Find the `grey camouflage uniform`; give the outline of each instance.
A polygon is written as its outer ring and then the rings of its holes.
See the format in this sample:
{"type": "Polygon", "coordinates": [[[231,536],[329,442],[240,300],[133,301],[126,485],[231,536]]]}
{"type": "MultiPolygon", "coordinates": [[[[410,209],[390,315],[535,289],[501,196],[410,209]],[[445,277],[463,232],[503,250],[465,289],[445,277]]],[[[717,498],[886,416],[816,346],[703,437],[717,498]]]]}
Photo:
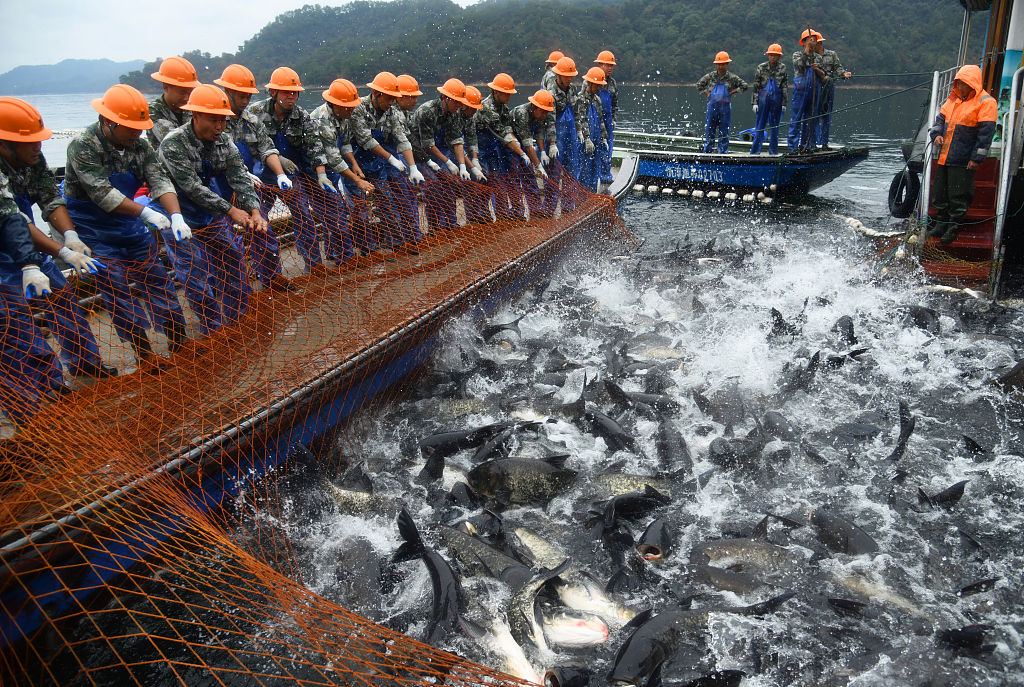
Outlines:
{"type": "Polygon", "coordinates": [[[409,122],[409,136],[414,152],[418,157],[429,156],[428,149],[435,145],[436,134],[443,129],[445,134],[444,144],[452,149],[455,145],[464,145],[462,125],[463,120],[458,111],[451,113],[446,112],[441,97],[420,105],[413,113],[409,122]]]}
{"type": "MultiPolygon", "coordinates": [[[[34,203],[38,205],[43,219],[47,221],[54,210],[66,204],[58,189],[55,174],[48,168],[45,158],[40,153],[40,159],[32,166],[16,168],[0,156],[0,173],[6,177],[10,192],[14,195],[26,195],[34,203]]],[[[0,210],[0,217],[11,213],[0,210]]]]}
{"type": "Polygon", "coordinates": [[[191,113],[185,110],[175,111],[169,107],[161,94],[149,104],[149,112],[154,126],[146,131],[146,135],[154,150],[158,148],[162,140],[171,130],[191,121],[191,113]]]}
{"type": "Polygon", "coordinates": [[[297,104],[283,121],[277,117],[274,111],[274,98],[268,98],[259,102],[250,104],[246,111],[251,113],[265,128],[268,136],[272,139],[282,131],[291,145],[302,153],[304,160],[293,160],[302,172],[313,173],[313,168],[328,163],[323,144],[316,127],[308,113],[297,104]]]}
{"type": "Polygon", "coordinates": [[[400,108],[393,106],[382,112],[378,112],[370,102],[371,95],[362,96],[360,105],[356,107],[350,119],[351,123],[350,128],[352,135],[351,141],[365,150],[370,151],[377,147],[380,143],[373,137],[372,130],[377,129],[383,132],[386,140],[390,144],[394,144],[396,152],[400,154],[411,149],[400,108]]]}
{"type": "Polygon", "coordinates": [[[807,70],[816,62],[816,55],[813,53],[807,53],[802,49],[793,53],[793,57],[794,73],[796,77],[801,77],[805,75],[807,70]]]}
{"type": "Polygon", "coordinates": [[[535,120],[532,115],[534,106],[529,101],[513,108],[510,112],[513,132],[524,148],[529,147],[542,148],[546,141],[554,142],[556,138],[555,116],[553,112],[547,112],[542,120],[535,120]]]}
{"type": "Polygon", "coordinates": [[[157,199],[166,193],[174,193],[174,188],[149,141],[141,137],[126,149],[120,149],[104,138],[98,122],[92,124],[70,142],[67,149],[66,173],[63,189],[64,197],[92,202],[109,214],[127,198],[110,183],[109,176],[115,173],[132,172],[149,187],[151,198],[157,199]]]}
{"type": "Polygon", "coordinates": [[[591,103],[596,106],[600,125],[600,136],[603,141],[609,138],[603,115],[603,107],[598,92],[591,94],[587,88],[589,82],[584,82],[579,91],[579,96],[584,120],[586,124],[585,128],[589,139],[590,127],[587,118],[587,112],[591,103]]]}
{"type": "Polygon", "coordinates": [[[227,118],[224,131],[235,143],[240,142],[246,143],[254,159],[264,163],[269,156],[279,152],[262,123],[246,109],[239,117],[232,116],[227,118]]]}
{"type": "Polygon", "coordinates": [[[481,109],[476,112],[473,117],[474,128],[478,131],[487,130],[504,144],[510,143],[516,139],[512,131],[508,105],[500,103],[495,99],[493,93],[483,99],[481,109]]]}
{"type": "Polygon", "coordinates": [[[467,116],[461,110],[458,116],[463,133],[464,145],[467,154],[478,154],[479,150],[478,137],[474,121],[472,116],[467,116]]]}
{"type": "Polygon", "coordinates": [[[837,53],[833,50],[825,49],[822,54],[815,57],[815,63],[824,73],[830,79],[841,79],[846,72],[839,60],[837,53]]]}
{"type": "Polygon", "coordinates": [[[557,89],[557,81],[558,75],[554,73],[552,68],[548,67],[542,76],[541,83],[542,88],[553,92],[556,87],[557,89]]]}
{"type": "Polygon", "coordinates": [[[714,87],[721,83],[725,83],[730,91],[736,90],[745,91],[749,86],[746,82],[736,75],[729,71],[720,76],[716,69],[702,77],[696,84],[697,89],[704,94],[709,95],[714,87]]]}
{"type": "Polygon", "coordinates": [[[260,205],[253,183],[249,176],[240,154],[229,135],[222,133],[217,140],[210,142],[197,139],[191,123],[173,130],[164,137],[158,152],[159,158],[168,172],[177,194],[191,201],[205,210],[215,218],[221,218],[232,208],[232,204],[209,187],[202,179],[204,162],[209,162],[210,179],[223,174],[234,192],[236,205],[247,213],[259,209],[260,205]]]}
{"type": "Polygon", "coordinates": [[[343,157],[344,154],[351,154],[353,150],[350,141],[349,124],[352,118],[340,119],[334,114],[331,103],[325,102],[312,111],[311,115],[323,144],[327,160],[327,167],[340,174],[349,169],[349,165],[343,157]],[[339,139],[344,141],[339,148],[339,139]]]}
{"type": "Polygon", "coordinates": [[[778,87],[782,94],[782,106],[785,107],[788,101],[788,77],[785,65],[780,58],[773,69],[768,61],[764,62],[758,65],[751,87],[753,91],[753,100],[752,104],[756,105],[758,98],[758,91],[766,86],[768,82],[771,78],[775,78],[778,87]]]}
{"type": "Polygon", "coordinates": [[[552,89],[547,89],[553,96],[555,107],[554,113],[556,118],[563,112],[566,107],[571,107],[574,114],[577,132],[583,134],[585,140],[590,138],[589,130],[589,126],[585,125],[586,111],[578,89],[572,87],[571,82],[568,90],[562,90],[556,83],[552,89]]]}
{"type": "Polygon", "coordinates": [[[606,79],[607,83],[601,87],[601,90],[610,92],[611,97],[612,117],[613,123],[617,118],[618,109],[617,92],[617,84],[612,76],[606,74],[606,79]]]}

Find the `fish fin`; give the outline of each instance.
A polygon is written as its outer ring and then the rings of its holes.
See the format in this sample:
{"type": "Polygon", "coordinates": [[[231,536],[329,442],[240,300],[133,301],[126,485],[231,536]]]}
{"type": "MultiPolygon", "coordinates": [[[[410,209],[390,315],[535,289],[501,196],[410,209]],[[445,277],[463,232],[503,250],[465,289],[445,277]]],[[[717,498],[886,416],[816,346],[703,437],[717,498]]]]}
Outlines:
{"type": "Polygon", "coordinates": [[[397,518],[397,523],[400,535],[403,541],[420,550],[424,548],[423,541],[412,517],[404,505],[397,518]]]}
{"type": "Polygon", "coordinates": [[[788,591],[777,596],[762,602],[742,608],[742,613],[746,615],[763,615],[771,613],[778,609],[783,603],[796,595],[796,592],[788,591]]]}
{"type": "Polygon", "coordinates": [[[420,557],[423,550],[422,546],[417,546],[409,542],[405,542],[392,554],[391,563],[400,563],[416,559],[420,557]]]}
{"type": "Polygon", "coordinates": [[[613,529],[616,521],[616,503],[615,499],[609,499],[604,508],[602,516],[602,524],[605,531],[613,529]]]}
{"type": "Polygon", "coordinates": [[[804,523],[785,516],[770,512],[765,513],[770,516],[788,528],[799,528],[804,526],[804,523]]]}
{"type": "Polygon", "coordinates": [[[961,435],[967,451],[975,455],[983,455],[989,452],[983,447],[974,439],[967,435],[961,435]]]}
{"type": "Polygon", "coordinates": [[[557,455],[547,456],[541,459],[546,463],[559,469],[564,469],[565,464],[570,455],[571,454],[555,454],[557,455]]]}
{"type": "Polygon", "coordinates": [[[653,616],[654,611],[650,607],[638,613],[622,627],[623,630],[630,629],[634,629],[642,625],[653,616]]]}
{"type": "Polygon", "coordinates": [[[768,536],[768,527],[771,516],[766,514],[765,516],[753,529],[749,535],[750,539],[762,540],[766,540],[768,536]]]}
{"type": "Polygon", "coordinates": [[[923,489],[919,487],[918,490],[918,503],[921,505],[927,505],[930,507],[934,505],[931,498],[923,489]]]}
{"type": "Polygon", "coordinates": [[[502,490],[497,490],[494,496],[494,501],[503,508],[507,508],[512,505],[512,492],[507,489],[500,489],[502,490]]]}
{"type": "Polygon", "coordinates": [[[426,461],[416,479],[419,483],[436,481],[442,478],[445,465],[445,459],[443,454],[439,452],[432,452],[426,461]]]}
{"type": "Polygon", "coordinates": [[[601,469],[599,475],[617,474],[622,473],[626,465],[626,459],[620,459],[601,469]]]}
{"type": "Polygon", "coordinates": [[[663,684],[662,679],[662,672],[664,664],[664,660],[657,665],[657,666],[651,674],[645,684],[645,687],[662,687],[663,684]]]}
{"type": "Polygon", "coordinates": [[[826,602],[839,613],[850,614],[860,614],[868,605],[867,603],[855,600],[846,599],[835,597],[829,597],[826,602]]]}

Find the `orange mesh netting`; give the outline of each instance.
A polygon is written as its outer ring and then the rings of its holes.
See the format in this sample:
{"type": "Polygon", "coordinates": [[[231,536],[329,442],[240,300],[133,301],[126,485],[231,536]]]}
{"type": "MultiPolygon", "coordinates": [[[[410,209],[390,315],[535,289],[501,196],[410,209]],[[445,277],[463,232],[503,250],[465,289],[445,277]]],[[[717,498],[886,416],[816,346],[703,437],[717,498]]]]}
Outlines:
{"type": "MultiPolygon", "coordinates": [[[[245,257],[241,263],[216,243],[225,226],[211,225],[195,233],[193,272],[175,274],[167,255],[160,255],[173,278],[171,311],[180,305],[185,330],[162,318],[150,263],[126,263],[98,256],[125,279],[74,281],[47,300],[33,303],[46,349],[16,342],[38,356],[2,357],[0,453],[0,605],[0,684],[162,684],[173,681],[208,684],[513,684],[516,680],[372,623],[307,590],[287,540],[258,517],[239,517],[244,508],[276,515],[281,506],[272,472],[286,462],[290,445],[322,439],[356,413],[394,398],[435,347],[439,327],[453,315],[474,306],[486,312],[524,288],[570,245],[620,227],[611,198],[591,194],[563,175],[559,193],[550,181],[542,195],[528,174],[499,176],[480,186],[441,173],[417,190],[402,180],[380,188],[367,200],[329,197],[312,183],[287,192],[259,189],[281,246],[279,258],[294,290],[271,289],[255,280],[257,262],[270,259],[257,236],[241,236],[245,257]],[[100,380],[61,371],[56,354],[71,336],[48,311],[62,298],[73,307],[72,296],[81,302],[104,362],[118,366],[121,376],[100,380]],[[343,254],[350,239],[357,254],[307,275],[303,254],[343,254]],[[227,304],[225,281],[237,267],[249,295],[227,304]],[[124,309],[149,318],[141,334],[124,309]],[[148,340],[154,355],[140,364],[148,340]],[[203,259],[215,267],[200,275],[203,259]]],[[[25,335],[8,307],[4,339],[25,335]]]]}

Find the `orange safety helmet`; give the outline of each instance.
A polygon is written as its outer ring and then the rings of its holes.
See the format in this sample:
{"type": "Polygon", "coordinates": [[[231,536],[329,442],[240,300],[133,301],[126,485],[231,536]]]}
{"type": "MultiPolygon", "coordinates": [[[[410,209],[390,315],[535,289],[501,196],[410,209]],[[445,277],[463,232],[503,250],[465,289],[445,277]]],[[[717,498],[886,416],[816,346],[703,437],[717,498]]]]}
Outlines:
{"type": "Polygon", "coordinates": [[[377,74],[374,78],[372,82],[365,84],[370,88],[381,93],[395,97],[401,97],[402,93],[400,93],[396,76],[390,72],[385,71],[377,74]]]}
{"type": "Polygon", "coordinates": [[[608,50],[602,50],[598,55],[594,62],[598,64],[603,64],[616,65],[614,54],[608,50]]]}
{"type": "Polygon", "coordinates": [[[423,95],[423,92],[419,89],[417,80],[409,74],[403,74],[396,77],[397,85],[400,96],[418,96],[423,95]]]}
{"type": "Polygon", "coordinates": [[[529,102],[535,106],[545,111],[552,112],[555,110],[555,106],[553,97],[551,93],[545,89],[541,89],[536,91],[533,95],[528,97],[529,102]]]}
{"type": "Polygon", "coordinates": [[[139,130],[146,130],[151,129],[153,125],[149,113],[149,106],[143,94],[133,87],[123,84],[118,84],[109,88],[101,98],[92,99],[91,105],[98,113],[116,124],[139,130]]]}
{"type": "Polygon", "coordinates": [[[465,104],[474,109],[478,110],[482,108],[482,94],[475,86],[466,86],[466,95],[465,104]]]}
{"type": "Polygon", "coordinates": [[[818,42],[824,42],[825,40],[821,33],[815,30],[813,33],[814,33],[815,37],[818,42]]]}
{"type": "Polygon", "coordinates": [[[231,64],[224,69],[220,79],[215,79],[213,83],[218,85],[225,89],[246,93],[256,94],[260,91],[256,88],[254,75],[249,69],[242,65],[238,64],[231,64]]]}
{"type": "Polygon", "coordinates": [[[562,57],[557,63],[553,69],[553,72],[557,75],[562,76],[573,77],[577,75],[578,73],[573,59],[568,57],[562,57]]]}
{"type": "Polygon", "coordinates": [[[496,91],[511,94],[517,93],[513,77],[506,73],[498,73],[490,83],[488,83],[488,87],[496,91]]]}
{"type": "Polygon", "coordinates": [[[12,97],[0,97],[0,140],[15,142],[38,142],[48,139],[52,136],[51,130],[44,126],[42,118],[37,109],[26,101],[12,97]]]}
{"type": "Polygon", "coordinates": [[[602,68],[596,66],[589,69],[583,79],[588,82],[600,85],[607,85],[607,80],[605,74],[602,68]]]}
{"type": "Polygon", "coordinates": [[[184,110],[214,115],[235,116],[226,94],[219,88],[211,84],[202,84],[193,90],[187,103],[180,108],[184,110]]]}
{"type": "Polygon", "coordinates": [[[282,66],[277,68],[273,71],[269,83],[265,84],[265,88],[273,90],[294,91],[304,91],[297,73],[292,68],[282,66]]]}
{"type": "Polygon", "coordinates": [[[804,45],[805,40],[809,37],[814,36],[816,37],[817,32],[812,29],[808,28],[802,32],[799,42],[800,45],[804,45]]]}
{"type": "Polygon", "coordinates": [[[555,64],[565,56],[561,51],[555,50],[550,53],[546,61],[547,64],[555,64]]]}
{"type": "Polygon", "coordinates": [[[328,89],[322,92],[323,99],[328,102],[343,107],[357,107],[361,102],[355,85],[350,81],[346,79],[337,79],[333,81],[328,89]]]}
{"type": "Polygon", "coordinates": [[[187,88],[199,87],[196,69],[189,61],[181,57],[173,56],[163,60],[158,71],[149,75],[154,79],[165,84],[187,88]]]}
{"type": "Polygon", "coordinates": [[[767,55],[783,55],[783,51],[781,45],[776,43],[774,43],[769,46],[767,50],[764,54],[767,55]]]}
{"type": "Polygon", "coordinates": [[[729,55],[726,51],[719,51],[716,55],[714,62],[714,64],[727,64],[732,61],[729,55]]]}
{"type": "Polygon", "coordinates": [[[456,78],[450,78],[441,86],[437,87],[437,91],[441,94],[466,105],[466,86],[462,81],[456,78]]]}

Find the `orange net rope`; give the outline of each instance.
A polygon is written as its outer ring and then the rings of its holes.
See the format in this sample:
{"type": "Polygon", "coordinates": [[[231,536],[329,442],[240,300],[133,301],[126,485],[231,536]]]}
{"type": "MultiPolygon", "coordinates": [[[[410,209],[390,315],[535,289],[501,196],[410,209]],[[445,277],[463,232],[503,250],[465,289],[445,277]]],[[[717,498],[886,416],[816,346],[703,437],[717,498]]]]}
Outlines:
{"type": "MultiPolygon", "coordinates": [[[[287,470],[291,446],[338,439],[335,432],[360,413],[394,398],[436,347],[439,328],[453,315],[474,307],[485,313],[530,284],[568,247],[622,230],[611,198],[590,194],[567,176],[540,191],[530,175],[511,173],[477,185],[440,173],[417,189],[402,181],[382,182],[369,199],[328,196],[308,180],[289,192],[259,189],[274,233],[260,236],[220,222],[206,226],[189,242],[132,262],[93,248],[108,270],[94,280],[72,281],[35,303],[27,316],[6,293],[4,349],[0,354],[0,495],[0,683],[5,684],[365,684],[516,684],[518,680],[382,627],[305,588],[290,542],[272,522],[283,510],[276,475],[287,470]],[[102,362],[119,367],[121,375],[100,380],[86,373],[92,336],[102,362]]],[[[323,471],[339,471],[337,453],[325,452],[323,471]]]]}

